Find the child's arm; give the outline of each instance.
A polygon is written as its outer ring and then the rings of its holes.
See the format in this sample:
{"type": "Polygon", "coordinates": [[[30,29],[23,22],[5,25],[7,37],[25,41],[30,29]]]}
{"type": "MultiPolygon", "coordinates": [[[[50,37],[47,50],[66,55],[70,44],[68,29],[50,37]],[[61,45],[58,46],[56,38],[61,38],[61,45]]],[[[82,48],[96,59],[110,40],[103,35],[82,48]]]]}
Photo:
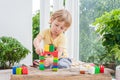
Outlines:
{"type": "Polygon", "coordinates": [[[61,57],[63,52],[63,48],[62,47],[58,47],[57,49],[58,53],[58,58],[60,58],[61,57]]]}
{"type": "Polygon", "coordinates": [[[40,43],[42,39],[43,39],[41,35],[38,34],[36,38],[34,39],[33,44],[35,48],[36,53],[38,54],[42,53],[43,49],[40,47],[40,43]]]}
{"type": "Polygon", "coordinates": [[[65,53],[66,45],[66,38],[63,36],[64,37],[60,38],[59,43],[56,49],[57,51],[58,49],[58,57],[61,58],[65,56],[64,54],[67,54],[65,53]]]}

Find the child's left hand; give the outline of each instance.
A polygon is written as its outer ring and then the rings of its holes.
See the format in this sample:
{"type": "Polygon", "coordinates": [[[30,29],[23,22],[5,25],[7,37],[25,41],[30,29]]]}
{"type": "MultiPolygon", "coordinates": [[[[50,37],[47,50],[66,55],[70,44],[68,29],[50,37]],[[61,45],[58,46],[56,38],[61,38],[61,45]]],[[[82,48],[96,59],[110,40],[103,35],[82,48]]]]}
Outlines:
{"type": "Polygon", "coordinates": [[[53,58],[52,57],[50,58],[45,58],[44,65],[46,67],[50,66],[53,62],[53,58]]]}

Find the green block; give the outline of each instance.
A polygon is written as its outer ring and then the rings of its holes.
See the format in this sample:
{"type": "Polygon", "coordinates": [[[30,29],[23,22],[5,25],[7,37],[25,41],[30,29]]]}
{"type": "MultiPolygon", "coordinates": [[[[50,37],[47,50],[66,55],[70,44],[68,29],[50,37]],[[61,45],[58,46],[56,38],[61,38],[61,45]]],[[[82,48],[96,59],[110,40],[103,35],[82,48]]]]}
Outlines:
{"type": "Polygon", "coordinates": [[[43,64],[40,64],[39,66],[39,70],[44,70],[45,68],[43,64]]]}
{"type": "Polygon", "coordinates": [[[40,61],[41,60],[44,60],[46,58],[43,56],[39,56],[40,61]]]}
{"type": "Polygon", "coordinates": [[[53,62],[57,63],[59,61],[57,60],[53,60],[53,62]]]}
{"type": "Polygon", "coordinates": [[[17,68],[16,70],[16,74],[21,75],[22,73],[22,68],[17,68]]]}
{"type": "Polygon", "coordinates": [[[100,73],[100,68],[97,66],[95,66],[95,74],[96,74],[100,73]]]}
{"type": "Polygon", "coordinates": [[[58,71],[58,68],[52,68],[53,71],[58,71]]]}
{"type": "Polygon", "coordinates": [[[50,52],[54,52],[55,48],[53,44],[50,44],[49,50],[50,52]]]}

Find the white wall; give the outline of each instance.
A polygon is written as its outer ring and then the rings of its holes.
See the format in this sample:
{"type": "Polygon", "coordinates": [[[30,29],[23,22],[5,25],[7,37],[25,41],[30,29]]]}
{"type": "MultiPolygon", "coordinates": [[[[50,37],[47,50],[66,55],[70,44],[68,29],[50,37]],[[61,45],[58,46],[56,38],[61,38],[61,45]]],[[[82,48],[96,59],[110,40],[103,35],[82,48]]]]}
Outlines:
{"type": "Polygon", "coordinates": [[[3,36],[11,36],[17,39],[27,48],[31,51],[31,55],[30,53],[25,59],[21,61],[21,65],[23,63],[27,65],[33,64],[32,63],[32,0],[0,0],[0,37],[3,36]]]}

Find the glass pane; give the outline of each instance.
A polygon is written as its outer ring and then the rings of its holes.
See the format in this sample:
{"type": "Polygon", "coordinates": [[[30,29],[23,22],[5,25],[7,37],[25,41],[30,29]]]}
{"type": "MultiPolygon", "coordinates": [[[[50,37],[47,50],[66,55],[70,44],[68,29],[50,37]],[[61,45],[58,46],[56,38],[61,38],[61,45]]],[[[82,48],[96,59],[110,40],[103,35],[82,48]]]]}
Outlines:
{"type": "Polygon", "coordinates": [[[95,32],[95,27],[92,27],[91,25],[95,20],[98,16],[99,17],[106,11],[108,12],[114,9],[116,9],[120,8],[120,0],[80,0],[80,14],[79,12],[80,16],[80,58],[79,56],[80,60],[81,60],[85,62],[92,62],[98,64],[108,64],[106,63],[114,61],[115,57],[114,59],[113,56],[106,55],[105,52],[106,52],[105,48],[102,44],[101,39],[100,41],[100,36],[96,33],[95,32]]]}
{"type": "MultiPolygon", "coordinates": [[[[40,23],[40,0],[32,0],[32,41],[33,41],[35,37],[36,37],[39,32],[40,28],[39,29],[40,23]]],[[[33,54],[33,60],[38,59],[39,59],[39,56],[36,54],[34,46],[32,44],[33,54]]]]}

